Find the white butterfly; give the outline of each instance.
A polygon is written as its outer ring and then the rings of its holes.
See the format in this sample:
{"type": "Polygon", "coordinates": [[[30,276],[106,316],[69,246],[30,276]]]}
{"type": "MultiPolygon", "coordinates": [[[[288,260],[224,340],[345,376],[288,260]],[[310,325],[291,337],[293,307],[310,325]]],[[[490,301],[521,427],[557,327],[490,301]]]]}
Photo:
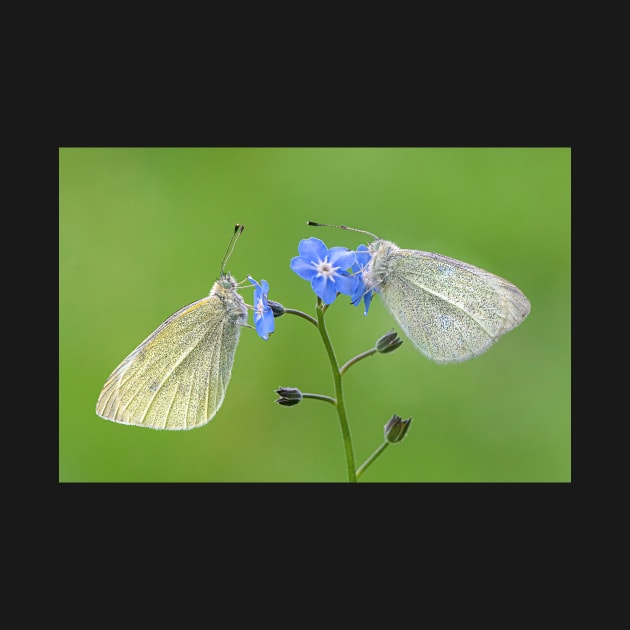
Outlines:
{"type": "MultiPolygon", "coordinates": [[[[221,406],[230,380],[235,351],[239,340],[241,327],[247,324],[247,308],[242,298],[236,291],[238,283],[230,274],[224,273],[223,267],[229,254],[229,249],[224,258],[220,278],[214,284],[208,296],[184,307],[168,318],[131,353],[121,363],[112,373],[103,387],[96,406],[96,413],[103,418],[121,423],[170,430],[184,430],[202,426],[212,419],[221,406]]],[[[231,247],[244,228],[237,225],[231,241],[231,247]]]]}

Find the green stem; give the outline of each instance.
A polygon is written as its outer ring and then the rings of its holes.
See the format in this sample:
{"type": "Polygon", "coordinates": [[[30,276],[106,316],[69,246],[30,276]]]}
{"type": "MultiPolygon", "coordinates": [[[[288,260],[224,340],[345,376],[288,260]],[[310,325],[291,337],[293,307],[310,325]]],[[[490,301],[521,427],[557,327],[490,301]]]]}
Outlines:
{"type": "Polygon", "coordinates": [[[351,359],[343,365],[340,369],[340,374],[342,375],[353,365],[359,361],[367,357],[372,355],[377,352],[376,348],[373,348],[360,354],[351,359]]]}
{"type": "Polygon", "coordinates": [[[336,404],[338,414],[345,448],[348,479],[349,482],[357,482],[357,477],[355,471],[354,457],[352,440],[346,412],[342,386],[342,381],[338,363],[325,325],[324,316],[324,311],[321,307],[321,300],[319,297],[316,310],[319,331],[326,349],[332,369],[334,382],[337,405],[336,404]]]}
{"type": "Polygon", "coordinates": [[[385,441],[377,448],[374,452],[359,468],[356,473],[357,480],[360,476],[371,463],[376,460],[379,455],[384,451],[389,444],[389,442],[385,441]]]}
{"type": "Polygon", "coordinates": [[[303,312],[298,310],[285,308],[285,314],[293,314],[301,317],[305,319],[310,322],[317,327],[318,327],[318,323],[316,319],[315,319],[309,315],[303,312]]]}
{"type": "Polygon", "coordinates": [[[336,406],[337,403],[335,399],[331,397],[319,394],[303,393],[301,398],[308,398],[320,400],[331,403],[332,405],[336,406]]]}

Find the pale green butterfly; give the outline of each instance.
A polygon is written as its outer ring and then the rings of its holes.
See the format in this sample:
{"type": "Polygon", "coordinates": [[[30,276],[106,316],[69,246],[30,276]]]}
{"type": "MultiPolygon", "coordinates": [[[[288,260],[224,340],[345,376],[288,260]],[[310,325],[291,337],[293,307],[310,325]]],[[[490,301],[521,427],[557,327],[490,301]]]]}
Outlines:
{"type": "MultiPolygon", "coordinates": [[[[415,346],[428,358],[437,363],[451,363],[464,361],[484,353],[503,335],[519,325],[530,312],[530,301],[516,286],[504,279],[480,268],[439,254],[415,250],[402,249],[392,242],[383,240],[368,232],[341,225],[332,226],[365,234],[376,239],[367,246],[371,258],[362,272],[366,293],[374,289],[381,297],[395,319],[415,346]]],[[[326,224],[306,222],[310,225],[321,226],[326,224]]]]}
{"type": "Polygon", "coordinates": [[[121,363],[110,376],[103,387],[96,406],[96,413],[101,417],[120,423],[167,430],[186,430],[202,426],[212,419],[221,406],[230,380],[235,351],[239,340],[241,328],[247,325],[247,310],[243,299],[236,291],[238,284],[234,277],[224,271],[225,264],[243,227],[237,224],[222,263],[220,277],[214,284],[208,296],[184,307],[169,317],[130,354],[121,363]]]}

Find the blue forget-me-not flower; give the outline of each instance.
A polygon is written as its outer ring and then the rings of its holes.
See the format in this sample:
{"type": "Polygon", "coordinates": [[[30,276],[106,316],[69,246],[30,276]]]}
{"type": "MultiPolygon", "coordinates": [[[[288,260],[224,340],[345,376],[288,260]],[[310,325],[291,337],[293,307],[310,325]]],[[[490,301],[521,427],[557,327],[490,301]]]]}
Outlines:
{"type": "Polygon", "coordinates": [[[260,284],[250,276],[247,277],[250,283],[254,285],[254,322],[257,333],[263,340],[267,340],[269,334],[274,331],[274,315],[271,307],[268,303],[268,298],[269,286],[266,280],[262,280],[260,284]]]}
{"type": "Polygon", "coordinates": [[[358,279],[347,271],[356,263],[356,253],[345,247],[334,247],[329,249],[319,238],[311,237],[301,240],[298,246],[299,256],[292,258],[290,265],[291,269],[302,278],[311,282],[312,289],[319,298],[326,304],[332,304],[339,293],[351,296],[355,293],[358,279]]]}

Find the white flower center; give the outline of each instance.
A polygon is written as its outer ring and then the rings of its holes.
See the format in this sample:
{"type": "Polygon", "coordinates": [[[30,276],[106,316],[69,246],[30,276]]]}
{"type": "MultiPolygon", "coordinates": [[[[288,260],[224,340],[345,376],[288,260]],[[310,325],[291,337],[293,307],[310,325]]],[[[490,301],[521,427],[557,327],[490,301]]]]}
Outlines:
{"type": "Polygon", "coordinates": [[[318,274],[317,275],[318,277],[322,276],[326,279],[334,280],[334,277],[339,267],[334,267],[330,262],[329,264],[328,259],[327,255],[324,260],[319,260],[317,263],[313,262],[314,265],[317,270],[318,274]]]}
{"type": "Polygon", "coordinates": [[[265,307],[262,296],[260,297],[256,305],[255,310],[255,317],[257,320],[262,318],[265,311],[265,307]]]}

